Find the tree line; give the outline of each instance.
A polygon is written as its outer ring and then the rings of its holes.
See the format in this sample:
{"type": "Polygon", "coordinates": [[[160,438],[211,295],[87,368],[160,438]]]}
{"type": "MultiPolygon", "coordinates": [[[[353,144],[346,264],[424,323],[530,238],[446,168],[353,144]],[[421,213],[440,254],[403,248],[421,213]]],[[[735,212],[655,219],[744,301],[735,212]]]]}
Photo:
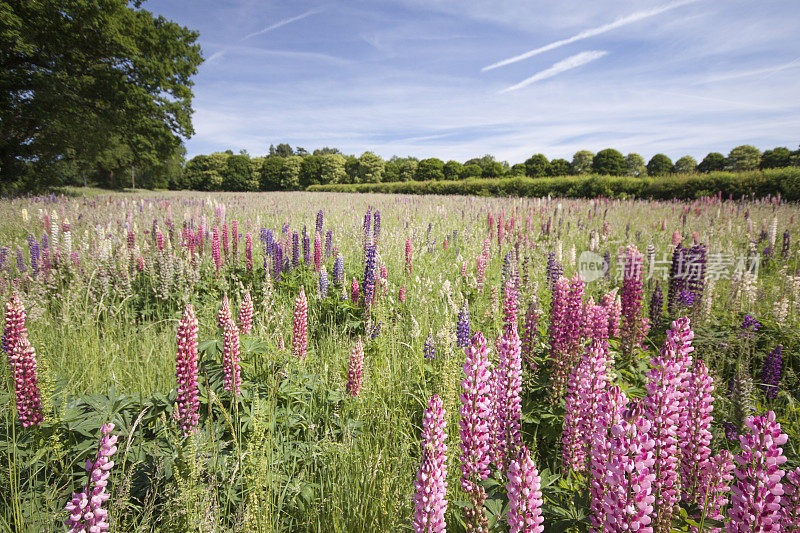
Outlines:
{"type": "Polygon", "coordinates": [[[800,166],[800,150],[792,151],[785,147],[779,147],[762,152],[754,146],[744,145],[733,148],[727,156],[717,152],[709,153],[699,164],[692,156],[684,156],[673,162],[665,154],[657,154],[648,161],[635,152],[625,155],[614,149],[604,149],[595,154],[587,150],[577,151],[571,161],[558,158],[550,160],[543,154],[535,154],[522,163],[511,165],[488,155],[463,162],[434,158],[396,157],[386,160],[371,152],[365,152],[359,156],[342,154],[339,149],[327,147],[310,151],[283,143],[270,146],[268,154],[262,157],[251,157],[244,151],[238,154],[229,151],[196,156],[187,161],[179,176],[170,179],[169,188],[211,191],[252,191],[303,190],[313,185],[377,183],[390,182],[458,180],[473,178],[495,178],[524,176],[536,178],[593,174],[614,176],[657,177],[672,174],[703,173],[726,170],[737,172],[751,170],[800,166]]]}

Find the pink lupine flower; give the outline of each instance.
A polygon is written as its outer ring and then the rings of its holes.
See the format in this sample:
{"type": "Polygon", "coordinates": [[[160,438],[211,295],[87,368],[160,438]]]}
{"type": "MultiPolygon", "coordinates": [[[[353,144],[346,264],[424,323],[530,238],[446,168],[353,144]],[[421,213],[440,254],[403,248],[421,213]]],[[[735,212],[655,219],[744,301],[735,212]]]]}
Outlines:
{"type": "Polygon", "coordinates": [[[413,253],[412,246],[412,241],[410,237],[406,240],[405,249],[405,260],[406,270],[409,276],[412,272],[413,257],[412,254],[413,253]]]}
{"type": "Polygon", "coordinates": [[[140,273],[141,272],[145,270],[145,263],[143,255],[139,255],[137,261],[137,269],[140,273]]]}
{"type": "Polygon", "coordinates": [[[220,250],[220,238],[218,229],[216,226],[213,228],[212,239],[212,256],[214,263],[215,269],[215,273],[218,274],[223,262],[220,250]]]}
{"type": "Polygon", "coordinates": [[[222,247],[224,254],[226,260],[229,255],[229,238],[228,227],[227,222],[224,222],[222,226],[222,247]]]}
{"type": "Polygon", "coordinates": [[[364,356],[364,350],[361,338],[359,335],[357,342],[352,351],[349,361],[347,388],[347,392],[353,396],[357,396],[361,388],[363,370],[364,356]]]}
{"type": "Polygon", "coordinates": [[[507,517],[510,533],[544,533],[542,510],[543,501],[542,497],[540,476],[526,446],[522,446],[517,456],[509,463],[507,489],[509,501],[509,509],[507,513],[507,517]]]}
{"type": "Polygon", "coordinates": [[[672,238],[672,243],[673,247],[676,247],[680,245],[682,241],[682,237],[681,233],[677,230],[676,229],[673,233],[672,238]]]}
{"type": "Polygon", "coordinates": [[[230,302],[226,293],[223,297],[222,305],[218,313],[217,322],[219,328],[224,329],[227,323],[232,320],[232,312],[230,302]]]}
{"type": "Polygon", "coordinates": [[[301,359],[307,356],[307,329],[308,328],[307,315],[308,302],[305,294],[304,287],[301,286],[300,292],[298,296],[295,300],[295,306],[293,324],[293,355],[301,359]]]}
{"type": "Polygon", "coordinates": [[[735,483],[732,488],[731,500],[727,513],[729,517],[726,526],[726,533],[765,532],[780,532],[782,497],[784,493],[781,481],[785,472],[778,467],[787,461],[780,447],[788,441],[788,435],[783,433],[773,411],[769,411],[766,416],[754,416],[747,419],[744,424],[750,433],[740,436],[741,452],[736,456],[735,483]]]}
{"type": "Polygon", "coordinates": [[[252,232],[248,231],[245,236],[246,241],[245,244],[245,249],[246,267],[249,272],[252,272],[253,268],[252,247],[253,243],[252,238],[252,232]]]}
{"type": "Polygon", "coordinates": [[[617,386],[608,386],[599,396],[594,417],[592,421],[593,426],[588,438],[590,485],[590,502],[592,531],[603,531],[605,516],[605,508],[606,494],[610,491],[614,481],[613,476],[608,470],[612,457],[612,442],[614,438],[611,429],[622,422],[623,407],[629,402],[626,397],[617,386]]]}
{"type": "Polygon", "coordinates": [[[40,391],[38,385],[37,369],[35,351],[28,339],[27,334],[23,334],[17,337],[8,357],[15,383],[15,394],[18,417],[23,427],[27,427],[40,424],[44,417],[42,412],[40,391]]]}
{"type": "Polygon", "coordinates": [[[482,290],[484,283],[486,266],[487,258],[485,255],[479,255],[476,259],[476,271],[477,285],[479,290],[482,290]]]}
{"type": "Polygon", "coordinates": [[[784,494],[781,499],[782,514],[781,523],[784,531],[789,532],[793,532],[800,531],[800,466],[794,470],[787,472],[783,484],[784,494]]]}
{"type": "Polygon", "coordinates": [[[518,310],[517,289],[513,279],[509,279],[504,286],[503,314],[504,328],[505,331],[509,331],[517,328],[517,314],[518,310]]]}
{"type": "Polygon", "coordinates": [[[553,388],[551,392],[554,399],[560,398],[569,377],[579,357],[580,335],[580,330],[582,319],[582,308],[583,282],[577,274],[570,284],[565,277],[560,277],[554,284],[551,307],[550,326],[549,330],[551,347],[550,358],[552,366],[553,388]]]}
{"type": "Polygon", "coordinates": [[[608,316],[608,334],[610,338],[615,338],[620,336],[620,327],[622,312],[621,300],[617,295],[617,288],[604,295],[601,301],[601,305],[606,308],[608,316]]]}
{"type": "Polygon", "coordinates": [[[466,261],[462,261],[460,272],[460,276],[463,278],[467,277],[468,266],[468,262],[466,261]]]}
{"type": "Polygon", "coordinates": [[[622,352],[627,355],[632,354],[635,349],[639,347],[649,328],[649,323],[647,318],[643,316],[642,309],[643,288],[642,277],[642,255],[634,245],[629,245],[626,250],[623,267],[623,282],[621,294],[621,307],[622,317],[621,340],[622,352]]]}
{"type": "Polygon", "coordinates": [[[27,335],[27,330],[25,325],[26,315],[24,305],[18,293],[14,292],[6,305],[5,323],[3,341],[3,349],[9,356],[16,341],[20,336],[27,335]]]}
{"type": "Polygon", "coordinates": [[[514,455],[521,444],[520,424],[521,420],[521,343],[515,326],[497,339],[497,348],[499,359],[495,373],[495,404],[496,430],[492,432],[495,441],[494,446],[493,460],[498,467],[505,469],[507,460],[514,455]]]}
{"type": "Polygon", "coordinates": [[[654,504],[653,483],[657,480],[653,468],[655,461],[653,450],[655,443],[650,435],[651,425],[649,420],[637,413],[640,409],[635,406],[626,410],[622,420],[611,428],[610,458],[605,471],[604,515],[604,525],[607,531],[637,531],[643,533],[653,533],[654,504]]]}
{"type": "Polygon", "coordinates": [[[315,236],[314,243],[314,268],[315,272],[319,272],[321,267],[322,259],[322,240],[321,235],[318,231],[315,236]]]}
{"type": "Polygon", "coordinates": [[[432,395],[424,414],[422,440],[421,444],[422,452],[422,458],[415,482],[413,525],[414,533],[438,533],[446,531],[445,515],[448,503],[446,498],[447,488],[447,473],[446,416],[442,401],[438,395],[432,395]]]}
{"type": "Polygon", "coordinates": [[[711,451],[710,446],[712,439],[710,428],[713,418],[714,398],[712,394],[714,389],[713,381],[703,361],[698,360],[688,378],[687,382],[686,406],[685,411],[680,411],[682,420],[679,427],[679,443],[681,454],[681,480],[684,500],[702,505],[705,494],[703,488],[706,484],[706,480],[711,468],[711,451]]]}
{"type": "Polygon", "coordinates": [[[567,341],[566,348],[571,360],[570,362],[572,366],[577,362],[581,340],[581,332],[583,309],[584,281],[577,272],[570,281],[564,325],[567,341]]]}
{"type": "MultiPolygon", "coordinates": [[[[722,449],[709,460],[707,468],[703,473],[700,502],[700,506],[705,516],[712,519],[721,520],[725,518],[722,512],[728,502],[728,495],[730,491],[730,484],[733,479],[732,473],[734,469],[733,456],[729,451],[722,449]]],[[[720,533],[722,528],[708,528],[709,533],[720,533]]]]}
{"type": "Polygon", "coordinates": [[[352,303],[357,303],[359,299],[359,293],[360,289],[359,285],[358,280],[354,277],[351,283],[351,289],[350,294],[352,303]]]}
{"type": "Polygon", "coordinates": [[[197,376],[198,372],[198,346],[197,342],[198,328],[198,322],[191,304],[187,304],[184,314],[178,325],[177,332],[176,376],[177,388],[177,394],[174,411],[174,417],[185,436],[196,430],[199,418],[199,400],[197,376]]]}
{"type": "Polygon", "coordinates": [[[225,325],[223,336],[223,367],[225,375],[224,384],[224,389],[236,395],[240,393],[241,378],[240,373],[240,362],[239,358],[240,354],[239,329],[233,320],[229,320],[225,325]]]}
{"type": "Polygon", "coordinates": [[[398,299],[401,303],[405,303],[406,299],[406,286],[402,285],[398,293],[398,299]]]}
{"type": "Polygon", "coordinates": [[[491,373],[486,340],[481,332],[476,332],[466,352],[466,359],[462,367],[464,375],[462,382],[460,431],[462,453],[460,457],[462,474],[461,485],[468,494],[473,491],[477,483],[487,478],[489,474],[491,436],[489,432],[489,424],[492,406],[490,400],[491,373]]]}
{"type": "Polygon", "coordinates": [[[234,268],[237,266],[238,250],[238,239],[239,235],[238,230],[238,220],[234,219],[231,223],[232,250],[232,261],[234,268]]]}
{"type": "Polygon", "coordinates": [[[239,311],[238,321],[241,326],[242,333],[246,335],[250,334],[252,327],[254,310],[253,307],[253,303],[249,291],[246,291],[239,311]]]}
{"type": "Polygon", "coordinates": [[[595,305],[590,311],[591,323],[601,325],[598,337],[594,338],[587,353],[582,357],[571,376],[567,391],[562,436],[562,457],[565,468],[569,468],[581,473],[586,469],[590,436],[595,426],[595,419],[599,414],[599,405],[608,383],[608,344],[604,335],[606,322],[605,309],[595,305]]]}
{"type": "Polygon", "coordinates": [[[72,533],[98,533],[109,530],[110,526],[107,520],[108,512],[102,507],[104,502],[109,499],[110,495],[106,490],[111,469],[115,464],[110,458],[117,452],[116,444],[118,437],[111,434],[115,426],[112,422],[103,425],[101,429],[102,435],[95,461],[87,459],[86,468],[90,473],[89,479],[82,493],[73,493],[72,498],[65,508],[70,515],[64,522],[72,533]]]}

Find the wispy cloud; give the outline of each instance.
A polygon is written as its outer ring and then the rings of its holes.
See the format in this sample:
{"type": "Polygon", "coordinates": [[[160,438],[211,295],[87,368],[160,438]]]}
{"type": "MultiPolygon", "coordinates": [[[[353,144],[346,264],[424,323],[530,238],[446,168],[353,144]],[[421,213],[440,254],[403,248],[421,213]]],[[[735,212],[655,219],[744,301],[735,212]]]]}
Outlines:
{"type": "Polygon", "coordinates": [[[539,81],[553,77],[563,72],[579,67],[604,56],[609,53],[605,51],[586,51],[574,55],[556,63],[551,67],[545,70],[539,72],[521,82],[500,91],[498,93],[504,93],[517,90],[539,81]]]}
{"type": "Polygon", "coordinates": [[[629,24],[651,17],[658,15],[681,6],[697,2],[698,0],[679,0],[679,1],[664,5],[653,9],[640,11],[618,19],[610,23],[594,28],[583,31],[569,38],[560,40],[521,54],[492,64],[482,68],[482,72],[517,62],[554,49],[582,40],[605,33],[629,24]]]}
{"type": "MultiPolygon", "coordinates": [[[[788,69],[796,67],[800,67],[800,58],[797,58],[790,62],[770,67],[729,73],[711,77],[704,80],[700,83],[711,83],[736,79],[758,75],[762,75],[766,74],[770,75],[788,69]]],[[[764,76],[765,79],[770,76],[764,76]]]]}
{"type": "Polygon", "coordinates": [[[303,19],[315,14],[318,14],[324,10],[320,8],[312,9],[294,17],[284,19],[256,32],[250,33],[241,39],[242,41],[256,36],[261,35],[292,23],[303,19]]]}

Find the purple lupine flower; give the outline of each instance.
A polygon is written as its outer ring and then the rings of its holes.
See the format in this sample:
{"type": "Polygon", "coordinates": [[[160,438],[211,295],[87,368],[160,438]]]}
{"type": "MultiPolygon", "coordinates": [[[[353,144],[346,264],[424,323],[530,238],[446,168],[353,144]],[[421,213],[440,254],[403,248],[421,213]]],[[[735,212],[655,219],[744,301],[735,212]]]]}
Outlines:
{"type": "Polygon", "coordinates": [[[660,282],[656,282],[656,285],[652,292],[649,307],[649,318],[650,322],[653,327],[659,327],[661,320],[661,316],[663,312],[663,295],[660,282]]]}
{"type": "Polygon", "coordinates": [[[300,250],[299,235],[295,230],[292,234],[292,255],[291,262],[292,268],[298,268],[300,263],[300,250]]]}
{"type": "Polygon", "coordinates": [[[381,230],[381,216],[380,211],[376,209],[373,215],[373,242],[377,245],[379,241],[379,238],[381,230]]]}
{"type": "Polygon", "coordinates": [[[761,382],[760,386],[764,392],[765,396],[771,400],[775,400],[778,394],[782,368],[782,345],[778,344],[774,350],[766,357],[763,363],[761,371],[761,382]]]}
{"type": "Polygon", "coordinates": [[[445,516],[448,503],[446,498],[447,486],[447,450],[446,415],[442,401],[438,395],[432,395],[424,414],[422,440],[421,444],[422,456],[421,464],[416,477],[415,484],[413,526],[415,533],[438,533],[446,531],[445,516]]]}
{"type": "Polygon", "coordinates": [[[773,411],[769,411],[766,416],[751,416],[744,422],[749,434],[740,436],[741,452],[736,458],[735,480],[728,512],[729,517],[726,527],[726,533],[765,532],[780,532],[781,501],[784,491],[781,482],[785,472],[778,467],[787,461],[781,447],[789,440],[787,434],[783,433],[773,411]]]}
{"type": "Polygon", "coordinates": [[[508,331],[512,329],[517,329],[517,314],[518,310],[517,289],[513,279],[509,279],[504,285],[503,317],[504,325],[504,330],[508,331]]]}
{"type": "Polygon", "coordinates": [[[790,232],[787,228],[783,235],[783,240],[781,254],[782,258],[786,259],[789,255],[790,249],[790,232]]]}
{"type": "Polygon", "coordinates": [[[548,260],[546,270],[546,276],[548,280],[548,284],[551,290],[554,290],[555,285],[558,280],[563,274],[563,268],[560,263],[556,260],[556,256],[554,252],[550,252],[548,255],[548,260]]]}
{"type": "Polygon", "coordinates": [[[332,254],[333,234],[332,230],[328,230],[326,233],[325,242],[325,260],[329,259],[332,254]]]}
{"type": "Polygon", "coordinates": [[[340,252],[337,256],[334,262],[333,271],[333,283],[337,286],[341,286],[344,282],[344,272],[343,257],[340,252]]]}
{"type": "Polygon", "coordinates": [[[94,462],[88,459],[86,463],[86,470],[90,472],[89,480],[81,493],[73,493],[72,498],[65,508],[69,512],[69,516],[64,522],[72,533],[90,532],[97,533],[108,530],[110,526],[107,520],[108,512],[102,507],[104,502],[110,498],[110,494],[106,490],[111,469],[115,463],[110,459],[117,451],[116,444],[118,437],[111,434],[115,427],[113,423],[107,423],[102,426],[101,430],[102,436],[100,440],[98,453],[94,462]]]}
{"type": "Polygon", "coordinates": [[[311,248],[310,237],[304,225],[303,232],[302,243],[303,259],[303,263],[307,265],[312,262],[311,257],[311,248]]]}
{"type": "Polygon", "coordinates": [[[435,359],[435,348],[434,341],[432,333],[429,333],[428,337],[427,337],[423,347],[423,354],[425,358],[430,359],[435,359]]]}
{"type": "Polygon", "coordinates": [[[457,340],[456,345],[459,347],[466,348],[470,346],[470,317],[468,305],[465,302],[458,314],[456,330],[456,336],[457,340]]]}
{"type": "Polygon", "coordinates": [[[689,309],[693,306],[694,302],[695,296],[693,292],[687,289],[682,289],[677,298],[678,308],[682,308],[689,309]]]}
{"type": "Polygon", "coordinates": [[[795,531],[800,531],[800,466],[794,470],[787,472],[783,484],[784,494],[781,498],[782,515],[781,524],[786,532],[795,531]]]}
{"type": "Polygon", "coordinates": [[[370,338],[371,340],[375,340],[380,334],[382,323],[381,321],[377,321],[372,327],[370,334],[370,338]]]}
{"type": "Polygon", "coordinates": [[[317,214],[316,217],[316,233],[322,234],[323,229],[324,213],[322,209],[320,209],[317,214]]]}
{"type": "Polygon", "coordinates": [[[375,255],[376,251],[374,244],[368,244],[366,251],[366,257],[364,277],[363,288],[364,286],[364,296],[365,306],[369,307],[371,304],[374,296],[375,282],[375,275],[376,259],[375,255]]]}
{"type": "Polygon", "coordinates": [[[542,497],[540,476],[526,446],[522,446],[518,454],[509,464],[507,489],[509,500],[509,509],[507,513],[507,520],[509,525],[510,533],[544,533],[542,510],[543,501],[542,497]]]}
{"type": "Polygon", "coordinates": [[[24,259],[23,251],[18,246],[16,256],[17,270],[21,273],[26,272],[25,260],[24,259]]]}
{"type": "Polygon", "coordinates": [[[276,244],[273,248],[273,259],[272,270],[273,268],[272,276],[274,280],[279,281],[284,261],[283,254],[283,249],[280,244],[276,244]]]}

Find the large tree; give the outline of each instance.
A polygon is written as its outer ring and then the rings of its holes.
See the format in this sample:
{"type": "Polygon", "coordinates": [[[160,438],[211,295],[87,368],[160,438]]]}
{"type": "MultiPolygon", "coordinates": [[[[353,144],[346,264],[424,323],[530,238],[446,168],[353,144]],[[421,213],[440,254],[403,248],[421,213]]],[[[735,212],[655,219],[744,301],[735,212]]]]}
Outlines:
{"type": "Polygon", "coordinates": [[[626,175],[637,177],[646,175],[646,165],[643,157],[637,153],[629,153],[625,158],[625,163],[626,175]]]}
{"type": "Polygon", "coordinates": [[[697,168],[698,171],[706,173],[714,171],[720,171],[725,169],[726,163],[726,159],[724,155],[718,152],[711,152],[700,163],[697,168]]]}
{"type": "Polygon", "coordinates": [[[649,176],[662,176],[667,174],[673,172],[673,164],[670,158],[663,154],[655,154],[647,164],[647,172],[649,176]]]}
{"type": "Polygon", "coordinates": [[[594,154],[587,150],[582,150],[575,153],[571,164],[573,173],[577,175],[589,173],[591,171],[594,154]]]}
{"type": "Polygon", "coordinates": [[[107,0],[0,1],[0,170],[8,182],[28,175],[45,178],[60,165],[70,162],[85,170],[96,170],[101,158],[108,164],[109,185],[117,185],[116,173],[124,168],[155,166],[175,154],[183,139],[194,134],[191,122],[192,78],[202,60],[197,33],[140,8],[141,1],[107,0]]]}
{"type": "Polygon", "coordinates": [[[524,163],[526,176],[533,177],[541,177],[546,175],[549,167],[549,162],[546,156],[540,153],[541,154],[536,154],[527,159],[524,163]]]}
{"type": "Polygon", "coordinates": [[[691,156],[687,155],[680,158],[675,162],[674,167],[674,171],[677,173],[691,173],[696,172],[698,165],[696,160],[691,156]]]}
{"type": "Polygon", "coordinates": [[[620,176],[625,174],[626,170],[626,164],[624,156],[618,151],[612,148],[608,148],[598,152],[594,157],[592,161],[592,171],[597,174],[605,175],[620,176]]]}
{"type": "Polygon", "coordinates": [[[420,161],[417,168],[415,179],[419,181],[440,180],[444,179],[444,162],[437,158],[428,158],[420,161]]]}
{"type": "Polygon", "coordinates": [[[756,147],[749,145],[743,145],[733,148],[730,152],[727,159],[728,165],[732,170],[739,171],[752,170],[758,168],[761,161],[761,153],[756,147]]]}
{"type": "Polygon", "coordinates": [[[790,166],[791,151],[785,147],[777,147],[771,150],[766,150],[761,157],[760,168],[764,169],[773,168],[778,168],[790,166]]]}

